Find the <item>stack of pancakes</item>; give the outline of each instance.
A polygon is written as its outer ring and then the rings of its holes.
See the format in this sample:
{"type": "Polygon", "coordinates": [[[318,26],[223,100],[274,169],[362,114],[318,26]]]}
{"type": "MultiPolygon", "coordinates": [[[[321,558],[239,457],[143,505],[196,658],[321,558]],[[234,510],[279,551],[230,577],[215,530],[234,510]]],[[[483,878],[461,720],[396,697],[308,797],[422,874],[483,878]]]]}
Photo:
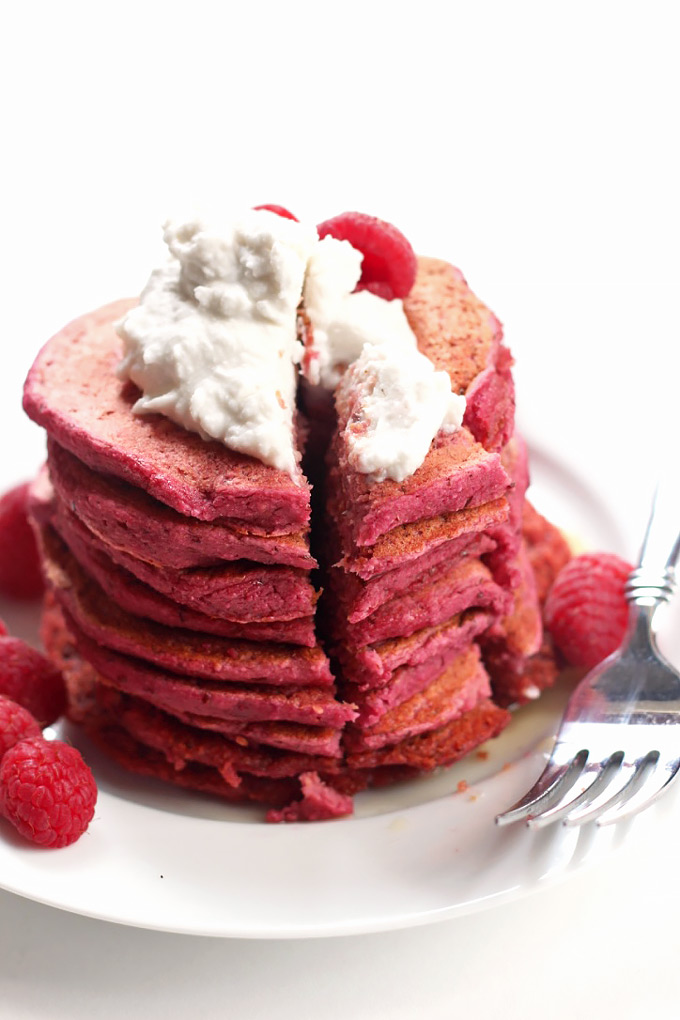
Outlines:
{"type": "MultiPolygon", "coordinates": [[[[351,466],[351,438],[362,422],[351,386],[340,386],[337,396],[338,425],[329,452],[327,513],[332,549],[328,596],[324,596],[332,654],[339,664],[341,694],[358,706],[358,716],[344,731],[348,765],[356,768],[401,763],[423,768],[456,760],[465,746],[473,746],[496,734],[507,723],[506,705],[530,699],[555,678],[555,667],[542,632],[540,603],[528,546],[522,529],[528,476],[526,447],[514,430],[514,398],[510,354],[502,343],[499,323],[472,293],[457,269],[436,260],[421,260],[416,284],[403,304],[422,351],[451,376],[454,391],[466,394],[467,404],[463,427],[451,435],[438,435],[421,467],[401,484],[388,480],[376,486],[351,466]]],[[[545,521],[531,543],[552,533],[545,521]]],[[[553,531],[550,548],[563,545],[553,531]]]]}
{"type": "MultiPolygon", "coordinates": [[[[371,783],[387,782],[450,763],[502,729],[510,719],[505,706],[533,696],[555,677],[554,659],[542,633],[536,575],[544,589],[569,554],[553,528],[528,508],[526,450],[513,431],[514,407],[510,354],[502,344],[500,326],[451,266],[421,259],[416,286],[403,304],[420,347],[468,398],[464,428],[436,439],[424,464],[407,481],[376,483],[350,468],[347,449],[354,416],[351,393],[340,396],[323,485],[326,526],[319,529],[320,574],[309,547],[310,485],[299,467],[294,477],[185,430],[162,416],[132,413],[138,391],[116,375],[122,349],[113,325],[132,304],[119,301],[72,323],[44,347],[28,377],[23,406],[48,433],[48,466],[33,487],[33,514],[49,588],[42,632],[48,652],[64,670],[71,694],[71,713],[120,763],[135,771],[236,800],[256,800],[272,805],[272,820],[331,817],[351,812],[351,794],[371,783]]],[[[297,448],[302,452],[305,428],[300,425],[297,448]]]]}

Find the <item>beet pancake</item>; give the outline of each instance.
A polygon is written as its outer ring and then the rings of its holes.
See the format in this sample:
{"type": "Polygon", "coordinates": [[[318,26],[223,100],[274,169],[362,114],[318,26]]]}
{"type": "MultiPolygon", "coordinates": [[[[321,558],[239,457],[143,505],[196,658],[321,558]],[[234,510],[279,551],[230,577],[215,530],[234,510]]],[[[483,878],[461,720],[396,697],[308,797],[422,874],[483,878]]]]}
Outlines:
{"type": "Polygon", "coordinates": [[[355,721],[357,726],[364,728],[373,725],[389,711],[402,704],[434,683],[455,660],[466,653],[472,643],[471,637],[466,647],[451,646],[441,653],[433,656],[414,666],[402,666],[391,674],[388,683],[378,688],[363,688],[351,683],[343,683],[343,696],[358,708],[358,715],[355,721]]]}
{"type": "Polygon", "coordinates": [[[65,612],[66,625],[82,658],[89,662],[102,680],[121,691],[135,695],[172,713],[176,710],[197,716],[206,715],[212,718],[246,722],[281,721],[340,728],[356,714],[352,706],[336,701],[334,687],[301,687],[236,684],[220,684],[197,677],[180,676],[135,658],[114,652],[88,639],[65,612]]]}
{"type": "Polygon", "coordinates": [[[437,626],[425,628],[406,637],[393,638],[373,645],[355,647],[339,645],[333,649],[341,664],[343,679],[363,689],[383,688],[397,682],[396,673],[402,669],[414,669],[434,660],[447,661],[467,648],[470,642],[489,627],[495,617],[489,611],[474,609],[457,615],[437,626]]]}
{"type": "Polygon", "coordinates": [[[437,369],[446,371],[450,375],[453,392],[465,394],[467,403],[464,424],[486,449],[500,449],[512,435],[514,424],[514,388],[511,371],[512,359],[509,351],[502,344],[502,327],[497,318],[470,290],[460,270],[441,260],[420,257],[418,261],[416,280],[410,292],[403,300],[404,311],[417,340],[419,350],[432,361],[437,369]]]}
{"type": "Polygon", "coordinates": [[[531,503],[525,500],[523,507],[522,531],[534,575],[539,603],[542,607],[557,574],[564,567],[571,557],[571,551],[561,532],[543,516],[537,512],[531,503]]]}
{"type": "Polygon", "coordinates": [[[285,685],[333,686],[333,679],[326,656],[321,648],[307,648],[227,639],[164,626],[127,614],[106,597],[99,586],[81,571],[74,577],[48,578],[59,604],[88,638],[115,651],[141,658],[177,673],[213,680],[285,685]]]}
{"type": "MultiPolygon", "coordinates": [[[[405,567],[441,545],[468,541],[470,537],[487,531],[506,520],[509,512],[507,500],[502,497],[479,506],[433,517],[396,527],[382,536],[370,547],[356,548],[348,554],[343,554],[335,565],[367,581],[379,575],[405,567]]],[[[344,517],[338,510],[331,491],[328,501],[329,514],[338,532],[347,534],[345,540],[340,539],[340,549],[351,546],[351,536],[343,526],[344,517]]],[[[331,470],[328,477],[333,485],[335,471],[331,470]]],[[[337,492],[337,481],[334,486],[337,492]]]]}
{"type": "MultiPolygon", "coordinates": [[[[275,780],[263,780],[258,784],[249,776],[243,776],[235,791],[215,768],[198,768],[188,760],[181,769],[169,763],[165,754],[134,738],[120,723],[117,711],[109,714],[94,694],[92,684],[93,669],[70,650],[62,651],[62,661],[69,686],[73,713],[104,750],[128,770],[141,774],[155,776],[169,782],[236,800],[255,800],[277,805],[299,795],[299,788],[292,784],[284,785],[275,780]]],[[[480,705],[444,726],[402,741],[396,745],[347,755],[344,768],[339,771],[337,764],[324,765],[321,777],[339,789],[354,793],[373,783],[380,785],[451,763],[500,732],[510,719],[509,713],[485,700],[480,705]]],[[[54,625],[55,610],[47,608],[48,628],[54,636],[60,627],[54,625]]],[[[195,734],[193,743],[184,747],[195,748],[194,754],[204,756],[199,736],[195,734]]],[[[47,640],[48,651],[59,661],[55,644],[47,640]]],[[[139,728],[135,731],[140,737],[143,731],[139,728]]],[[[150,733],[147,739],[157,741],[150,733]]]]}
{"type": "Polygon", "coordinates": [[[382,535],[400,525],[471,507],[480,506],[505,495],[509,480],[497,453],[490,453],[474,440],[471,433],[463,427],[450,434],[440,433],[436,436],[423,463],[411,476],[399,483],[390,479],[380,482],[371,481],[371,476],[359,473],[350,465],[349,428],[356,409],[351,400],[337,398],[339,426],[331,448],[330,461],[338,466],[339,491],[336,495],[338,508],[346,523],[345,533],[352,535],[352,546],[344,548],[345,555],[351,554],[354,548],[372,545],[382,535]]]}
{"type": "Polygon", "coordinates": [[[460,655],[434,680],[425,688],[397,706],[391,708],[376,722],[369,726],[349,725],[343,736],[344,746],[350,751],[374,749],[399,742],[420,733],[438,728],[468,712],[490,696],[491,690],[488,674],[481,663],[479,649],[474,644],[466,652],[460,655]]]}
{"type": "Polygon", "coordinates": [[[340,768],[339,762],[327,757],[298,753],[270,748],[243,745],[181,722],[172,716],[140,699],[123,694],[109,687],[96,685],[94,695],[101,708],[114,718],[136,740],[163,753],[167,760],[177,768],[182,768],[189,760],[217,768],[228,782],[238,786],[240,774],[246,773],[276,779],[294,776],[306,771],[322,769],[328,773],[340,768]]]}
{"type": "MultiPolygon", "coordinates": [[[[173,717],[188,725],[232,738],[241,747],[273,747],[306,755],[336,758],[340,755],[340,729],[330,727],[310,726],[289,722],[248,722],[220,719],[206,715],[175,711],[173,717]]],[[[66,682],[69,698],[68,717],[79,724],[85,723],[92,708],[90,703],[95,692],[99,698],[100,688],[113,695],[114,691],[79,654],[72,634],[66,626],[63,613],[49,592],[46,596],[41,625],[41,637],[48,654],[62,672],[66,682]]]]}
{"type": "Polygon", "coordinates": [[[87,574],[119,608],[131,614],[149,619],[168,627],[179,628],[222,637],[264,642],[286,643],[313,647],[317,644],[313,616],[282,622],[240,624],[211,617],[176,603],[139,581],[135,577],[116,565],[103,554],[89,551],[73,542],[70,549],[51,526],[38,523],[34,505],[33,516],[44,573],[54,587],[77,586],[87,574]]]}
{"type": "Polygon", "coordinates": [[[162,502],[187,515],[210,521],[222,518],[243,523],[250,532],[272,535],[298,532],[308,526],[310,511],[310,488],[298,467],[294,477],[252,458],[229,450],[223,443],[205,440],[161,415],[138,415],[131,411],[140,391],[115,375],[123,346],[112,325],[136,302],[123,299],[75,320],[49,341],[38,356],[28,376],[24,392],[24,408],[29,417],[45,428],[50,436],[93,469],[116,476],[143,489],[162,502]]]}
{"type": "Polygon", "coordinates": [[[559,531],[536,511],[529,503],[525,503],[522,529],[525,557],[522,561],[522,583],[516,592],[512,613],[489,630],[482,640],[484,659],[491,676],[495,702],[504,706],[522,704],[538,697],[541,691],[553,684],[559,673],[551,637],[542,627],[541,607],[546,594],[560,569],[567,563],[571,555],[569,548],[559,531]]]}
{"type": "Polygon", "coordinates": [[[508,711],[495,705],[490,699],[485,699],[479,705],[440,728],[416,735],[391,746],[369,750],[347,753],[345,761],[350,770],[376,769],[385,766],[407,766],[422,771],[430,771],[435,768],[452,764],[485,741],[498,735],[510,721],[511,717],[508,711]]]}
{"type": "Polygon", "coordinates": [[[223,523],[214,523],[183,516],[143,491],[116,478],[93,471],[53,440],[48,440],[48,451],[50,477],[59,499],[73,511],[89,530],[106,543],[152,564],[177,569],[212,566],[224,561],[244,559],[267,564],[277,564],[306,569],[313,569],[317,565],[310,552],[307,533],[268,537],[240,532],[223,523]]]}
{"type": "Polygon", "coordinates": [[[495,543],[495,548],[484,556],[484,561],[489,567],[498,583],[513,589],[522,582],[522,573],[516,562],[521,542],[522,515],[525,497],[529,482],[529,468],[526,444],[520,436],[515,435],[502,452],[501,461],[511,480],[511,487],[508,492],[508,516],[504,522],[490,526],[488,533],[495,543]]]}
{"type": "Polygon", "coordinates": [[[261,623],[284,622],[313,615],[318,595],[311,583],[308,571],[288,567],[257,564],[241,561],[205,568],[189,568],[181,571],[154,566],[103,543],[62,503],[58,501],[52,524],[81,562],[102,552],[127,572],[173,601],[205,615],[238,623],[261,623]]]}
{"type": "Polygon", "coordinates": [[[333,608],[333,635],[336,643],[343,642],[356,646],[372,644],[390,638],[407,636],[421,629],[444,623],[456,615],[470,608],[485,608],[498,616],[507,614],[512,606],[512,594],[494,582],[489,571],[478,559],[464,559],[449,569],[441,571],[434,581],[411,592],[406,592],[385,603],[369,616],[355,624],[349,624],[338,603],[333,608]]]}
{"type": "Polygon", "coordinates": [[[369,616],[388,601],[408,591],[412,594],[433,581],[444,571],[466,558],[478,558],[496,548],[493,540],[483,534],[464,536],[442,546],[438,546],[404,567],[379,575],[367,583],[341,569],[331,569],[329,576],[329,587],[340,603],[350,623],[357,623],[369,616]]]}

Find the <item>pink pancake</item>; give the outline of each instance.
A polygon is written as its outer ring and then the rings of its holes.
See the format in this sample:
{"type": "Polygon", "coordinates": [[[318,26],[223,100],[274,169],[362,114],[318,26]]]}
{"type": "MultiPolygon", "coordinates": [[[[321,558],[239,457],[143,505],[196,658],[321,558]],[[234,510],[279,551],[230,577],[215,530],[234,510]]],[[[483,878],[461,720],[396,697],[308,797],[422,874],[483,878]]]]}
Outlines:
{"type": "Polygon", "coordinates": [[[432,583],[444,571],[467,558],[477,558],[495,548],[495,543],[485,534],[465,536],[437,547],[405,566],[380,575],[366,582],[340,569],[332,569],[329,575],[329,588],[341,604],[349,622],[355,624],[366,618],[391,599],[408,592],[413,595],[420,588],[432,583]]]}
{"type": "Polygon", "coordinates": [[[423,464],[408,478],[401,482],[390,480],[372,483],[370,476],[361,474],[350,466],[347,426],[356,410],[351,401],[337,399],[339,430],[333,442],[331,458],[339,468],[338,510],[344,517],[344,531],[352,535],[352,546],[344,549],[345,554],[351,554],[355,546],[363,547],[374,544],[378,538],[397,526],[488,503],[505,495],[509,481],[497,453],[490,453],[474,440],[471,433],[463,427],[449,435],[440,433],[435,439],[423,464]]]}
{"type": "Polygon", "coordinates": [[[107,683],[124,693],[139,697],[173,714],[175,710],[197,716],[205,715],[211,718],[244,722],[285,721],[325,727],[341,727],[355,715],[353,708],[336,700],[333,688],[268,686],[264,685],[220,684],[202,679],[176,675],[140,660],[114,652],[88,639],[66,613],[65,620],[79,653],[107,683]]]}
{"type": "Polygon", "coordinates": [[[244,559],[267,564],[277,564],[306,569],[314,568],[317,564],[310,553],[307,535],[303,533],[271,537],[250,534],[235,530],[223,523],[214,523],[186,517],[151,497],[143,490],[127,484],[114,477],[93,471],[57,443],[50,439],[48,447],[50,477],[61,502],[69,506],[91,532],[110,545],[147,562],[171,568],[214,566],[222,561],[244,559]]]}
{"type": "Polygon", "coordinates": [[[406,637],[390,639],[368,646],[335,648],[335,652],[340,659],[342,679],[361,688],[369,689],[390,687],[397,679],[397,673],[402,669],[410,670],[443,658],[448,660],[468,647],[469,643],[489,627],[494,618],[488,611],[475,609],[456,616],[438,626],[425,628],[406,637]]]}
{"type": "Polygon", "coordinates": [[[256,564],[240,561],[207,568],[189,568],[181,571],[155,566],[105,544],[89,531],[63,503],[57,503],[53,524],[65,542],[87,569],[94,559],[103,554],[124,570],[172,601],[204,615],[237,623],[280,623],[313,616],[318,594],[311,584],[308,571],[287,567],[256,564]]]}
{"type": "Polygon", "coordinates": [[[115,651],[140,658],[177,673],[222,682],[257,683],[280,686],[302,685],[317,686],[333,686],[333,679],[326,656],[321,648],[306,648],[228,639],[171,628],[132,616],[115,605],[87,575],[77,570],[67,576],[55,569],[47,578],[59,604],[69,615],[81,631],[94,642],[115,651]]]}
{"type": "MultiPolygon", "coordinates": [[[[382,687],[369,689],[352,684],[342,684],[343,696],[357,706],[359,713],[355,721],[356,725],[362,728],[373,726],[388,712],[423,691],[440,678],[445,671],[462,655],[468,650],[472,642],[471,637],[466,648],[451,646],[443,654],[435,655],[415,666],[402,666],[391,675],[388,683],[382,687]]],[[[491,694],[489,689],[485,694],[491,694]]]]}
{"type": "Polygon", "coordinates": [[[343,738],[344,746],[350,752],[374,749],[396,743],[421,733],[436,729],[472,710],[491,693],[488,676],[480,660],[479,649],[473,644],[466,652],[456,657],[434,681],[410,698],[385,712],[376,723],[366,728],[353,725],[346,728],[343,738]]]}
{"type": "Polygon", "coordinates": [[[94,470],[110,474],[139,487],[184,515],[210,521],[222,518],[248,525],[248,530],[270,535],[293,533],[306,528],[309,520],[309,486],[298,468],[294,478],[249,456],[237,454],[219,442],[207,441],[160,415],[134,415],[131,409],[139,394],[134,387],[119,380],[115,370],[121,358],[121,343],[112,325],[136,302],[123,299],[77,319],[46,343],[28,374],[24,392],[24,409],[51,437],[94,470]]]}
{"type": "Polygon", "coordinates": [[[414,286],[403,302],[405,314],[416,336],[419,348],[438,368],[449,372],[453,391],[465,394],[467,403],[464,424],[487,449],[500,449],[512,435],[514,424],[514,389],[511,372],[512,359],[508,350],[501,345],[502,328],[497,318],[470,290],[460,270],[441,260],[420,257],[414,286]]]}
{"type": "MultiPolygon", "coordinates": [[[[509,512],[507,500],[503,497],[478,507],[470,508],[410,523],[393,529],[376,540],[375,544],[369,547],[356,548],[339,560],[336,565],[366,581],[387,572],[391,572],[408,566],[442,545],[452,543],[451,549],[455,552],[457,543],[464,543],[474,536],[492,529],[506,521],[509,512]]],[[[327,502],[329,514],[337,531],[346,537],[339,542],[341,549],[351,545],[351,533],[343,524],[343,516],[337,507],[334,493],[339,488],[335,476],[337,469],[331,469],[328,479],[329,496],[327,502]]]]}
{"type": "Polygon", "coordinates": [[[384,604],[368,617],[355,624],[350,624],[343,615],[340,606],[333,609],[334,639],[338,642],[344,642],[357,647],[383,641],[389,638],[407,636],[424,628],[435,626],[470,608],[488,609],[495,615],[505,615],[512,607],[512,595],[494,582],[489,571],[478,559],[461,560],[448,570],[443,570],[435,580],[411,594],[407,593],[397,596],[384,604]]]}
{"type": "Polygon", "coordinates": [[[48,525],[40,526],[34,516],[35,526],[39,528],[38,541],[47,574],[75,579],[77,584],[78,571],[87,574],[119,608],[133,615],[143,617],[172,628],[180,628],[227,638],[234,638],[253,641],[297,644],[313,648],[317,644],[313,617],[305,617],[295,620],[278,622],[241,624],[208,616],[176,603],[139,581],[132,575],[117,566],[102,553],[97,553],[72,541],[70,550],[59,535],[48,525]]]}
{"type": "Polygon", "coordinates": [[[479,705],[441,727],[403,740],[394,745],[380,748],[347,753],[346,763],[350,770],[368,770],[390,766],[406,766],[422,771],[429,771],[435,768],[452,764],[489,739],[498,735],[511,719],[509,712],[497,706],[489,699],[485,699],[479,705]]]}
{"type": "MultiPolygon", "coordinates": [[[[290,722],[247,722],[227,720],[175,710],[173,717],[189,726],[231,738],[240,747],[272,747],[305,755],[337,758],[340,753],[340,730],[336,728],[304,725],[290,722]]],[[[76,648],[72,634],[67,629],[62,612],[56,604],[53,596],[49,592],[46,597],[41,626],[41,637],[48,655],[58,666],[65,678],[69,697],[68,717],[80,724],[85,723],[95,709],[94,699],[100,702],[103,692],[110,698],[117,694],[109,685],[105,685],[92,666],[81,657],[76,648]]]]}

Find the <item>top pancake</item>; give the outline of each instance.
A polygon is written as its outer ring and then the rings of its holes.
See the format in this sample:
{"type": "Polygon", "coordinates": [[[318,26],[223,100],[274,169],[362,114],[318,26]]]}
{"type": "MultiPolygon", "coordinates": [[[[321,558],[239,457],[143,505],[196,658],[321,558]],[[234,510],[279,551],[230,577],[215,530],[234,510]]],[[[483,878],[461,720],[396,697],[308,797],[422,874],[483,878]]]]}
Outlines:
{"type": "Polygon", "coordinates": [[[412,290],[404,300],[404,311],[417,340],[419,350],[430,359],[438,370],[444,370],[450,375],[452,392],[466,395],[466,409],[463,424],[487,450],[500,450],[512,434],[514,426],[515,396],[511,370],[512,358],[507,348],[502,345],[502,327],[497,318],[471,291],[460,271],[444,261],[420,257],[418,261],[417,275],[412,290]]]}
{"type": "Polygon", "coordinates": [[[117,378],[116,371],[123,350],[113,325],[135,302],[122,299],[75,320],[49,341],[37,358],[26,380],[23,409],[55,439],[93,469],[111,474],[141,488],[183,514],[209,521],[222,518],[245,523],[249,530],[271,535],[291,533],[307,526],[310,514],[310,488],[298,467],[294,476],[233,451],[217,441],[206,441],[163,416],[134,414],[131,409],[139,394],[134,386],[117,378]]]}

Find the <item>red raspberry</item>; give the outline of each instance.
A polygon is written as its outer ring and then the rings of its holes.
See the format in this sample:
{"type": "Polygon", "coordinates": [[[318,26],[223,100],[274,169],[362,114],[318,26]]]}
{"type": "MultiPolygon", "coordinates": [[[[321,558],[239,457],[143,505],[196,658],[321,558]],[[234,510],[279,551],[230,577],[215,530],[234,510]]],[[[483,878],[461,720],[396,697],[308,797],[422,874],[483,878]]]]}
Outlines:
{"type": "Polygon", "coordinates": [[[284,218],[290,219],[296,222],[300,221],[288,210],[282,206],[274,204],[265,204],[252,207],[256,210],[264,210],[272,212],[284,218]]]}
{"type": "Polygon", "coordinates": [[[577,666],[592,668],[617,649],[624,638],[628,617],[628,607],[624,593],[625,583],[633,567],[614,554],[599,552],[577,556],[564,566],[557,576],[549,592],[544,609],[545,621],[555,643],[570,664],[577,666]]]}
{"type": "Polygon", "coordinates": [[[0,636],[4,636],[8,634],[7,628],[3,620],[1,618],[0,621],[0,636]]]}
{"type": "Polygon", "coordinates": [[[97,787],[91,772],[76,749],[61,741],[46,741],[40,737],[21,741],[8,750],[0,762],[0,810],[24,837],[44,847],[60,848],[75,842],[86,829],[93,816],[97,797],[97,787]]]}
{"type": "Polygon", "coordinates": [[[40,597],[44,588],[35,538],[27,517],[28,482],[7,491],[0,499],[0,592],[8,597],[28,600],[40,597]]]}
{"type": "Polygon", "coordinates": [[[0,695],[0,760],[7,750],[18,742],[28,738],[41,736],[40,727],[34,717],[24,708],[7,697],[0,695]]]}
{"type": "Polygon", "coordinates": [[[17,637],[0,636],[0,692],[24,707],[32,714],[43,727],[50,725],[64,713],[67,701],[65,684],[61,674],[46,657],[17,637]]]}
{"type": "Polygon", "coordinates": [[[417,260],[411,244],[399,230],[391,224],[369,215],[355,212],[345,212],[319,224],[317,228],[320,238],[330,235],[341,240],[347,240],[363,254],[362,273],[357,289],[366,289],[386,299],[403,298],[410,292],[416,277],[417,260]]]}

